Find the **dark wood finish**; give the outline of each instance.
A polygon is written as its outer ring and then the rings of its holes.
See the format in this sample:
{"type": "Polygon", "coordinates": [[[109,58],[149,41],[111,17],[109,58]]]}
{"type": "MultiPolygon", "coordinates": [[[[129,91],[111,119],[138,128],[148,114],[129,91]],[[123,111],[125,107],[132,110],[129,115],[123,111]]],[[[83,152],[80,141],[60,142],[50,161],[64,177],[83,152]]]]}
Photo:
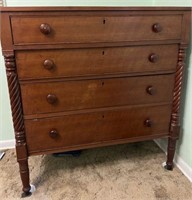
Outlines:
{"type": "Polygon", "coordinates": [[[152,53],[151,55],[150,53],[149,60],[150,62],[155,63],[159,60],[159,56],[156,54],[152,53]]]}
{"type": "Polygon", "coordinates": [[[138,77],[121,78],[111,79],[100,79],[96,80],[76,81],[53,82],[21,84],[21,88],[22,98],[26,100],[23,103],[24,114],[26,115],[38,113],[42,113],[57,112],[83,109],[104,107],[130,105],[136,105],[150,103],[172,102],[172,95],[174,79],[174,75],[172,74],[170,75],[148,76],[140,77],[138,82],[138,77]]]}
{"type": "Polygon", "coordinates": [[[151,95],[154,95],[156,92],[156,88],[155,90],[154,86],[148,86],[146,89],[147,93],[151,95]]]}
{"type": "Polygon", "coordinates": [[[172,13],[170,11],[189,11],[192,9],[189,7],[125,7],[127,6],[121,7],[109,7],[111,6],[103,7],[96,7],[98,6],[90,7],[77,7],[79,6],[69,7],[54,6],[52,7],[4,7],[0,8],[0,11],[5,12],[24,12],[25,15],[25,12],[31,12],[36,13],[34,12],[39,12],[44,11],[42,12],[57,11],[68,11],[66,12],[73,11],[95,11],[141,11],[139,12],[146,11],[169,11],[170,14],[172,13]]]}
{"type": "Polygon", "coordinates": [[[177,63],[178,45],[174,44],[175,45],[160,45],[128,47],[98,48],[73,49],[29,51],[20,51],[16,52],[16,58],[18,74],[20,79],[54,78],[61,77],[70,77],[90,75],[101,75],[112,74],[133,73],[166,71],[170,70],[175,71],[177,63]]]}
{"type": "Polygon", "coordinates": [[[54,139],[58,137],[59,135],[58,131],[54,129],[49,132],[49,136],[54,139]]]}
{"type": "Polygon", "coordinates": [[[30,115],[23,115],[24,119],[29,120],[45,118],[59,117],[61,116],[75,114],[83,114],[95,112],[111,111],[116,110],[122,108],[126,109],[132,107],[138,107],[149,106],[153,106],[166,105],[171,103],[165,102],[159,103],[158,101],[158,103],[135,105],[118,106],[108,107],[95,108],[79,110],[73,110],[69,111],[59,112],[53,113],[55,112],[49,113],[41,113],[37,114],[37,113],[30,115]]]}
{"type": "Polygon", "coordinates": [[[153,121],[152,120],[148,118],[148,120],[147,118],[144,122],[144,125],[147,127],[152,127],[153,123],[153,121]]]}
{"type": "Polygon", "coordinates": [[[48,16],[25,16],[21,17],[15,16],[11,17],[14,44],[18,45],[23,44],[35,44],[42,43],[40,44],[68,43],[82,43],[109,42],[147,40],[154,40],[179,39],[181,34],[182,15],[169,16],[171,15],[163,16],[115,16],[97,17],[98,16],[91,17],[77,16],[73,16],[64,16],[60,17],[48,16]],[[49,34],[42,34],[42,30],[36,29],[45,22],[47,22],[46,27],[51,30],[49,34]],[[153,27],[155,22],[158,22],[162,28],[162,32],[154,31],[153,27]],[[105,20],[105,23],[102,21],[105,20]]]}
{"type": "Polygon", "coordinates": [[[47,98],[47,102],[50,104],[56,104],[58,100],[56,96],[53,94],[48,94],[46,98],[47,98]]]}
{"type": "Polygon", "coordinates": [[[19,164],[24,196],[30,195],[28,156],[49,153],[90,148],[102,146],[155,139],[164,137],[168,138],[168,151],[166,169],[171,170],[173,166],[173,159],[175,151],[176,141],[179,137],[180,127],[179,117],[180,109],[181,86],[183,80],[184,60],[189,39],[191,15],[190,8],[168,7],[45,7],[26,7],[21,8],[0,8],[1,14],[1,42],[6,68],[15,133],[17,157],[19,164]]]}
{"type": "Polygon", "coordinates": [[[44,23],[40,25],[40,30],[43,34],[47,35],[51,33],[51,28],[49,24],[44,23]]]}
{"type": "MultiPolygon", "coordinates": [[[[48,70],[52,70],[53,69],[55,65],[53,61],[49,59],[45,59],[47,60],[44,60],[43,64],[44,68],[48,70]]],[[[31,71],[34,71],[34,67],[33,70],[31,71]]],[[[25,64],[27,64],[26,62],[25,64]]]]}
{"type": "Polygon", "coordinates": [[[180,47],[178,57],[178,63],[176,72],[175,77],[175,85],[173,95],[173,105],[171,118],[170,131],[168,142],[168,148],[167,153],[168,151],[166,166],[167,169],[172,170],[173,168],[173,160],[175,152],[176,145],[176,141],[179,137],[180,129],[180,125],[179,112],[180,106],[181,92],[181,88],[183,76],[183,69],[185,65],[186,50],[187,46],[186,44],[181,44],[180,47]]]}
{"type": "Polygon", "coordinates": [[[131,138],[142,136],[159,134],[164,133],[168,133],[169,127],[169,123],[171,111],[171,105],[164,105],[166,106],[141,107],[137,107],[126,109],[122,108],[118,110],[74,115],[68,115],[61,117],[57,117],[33,120],[27,120],[25,121],[27,136],[28,148],[29,152],[44,151],[48,149],[59,149],[60,147],[64,147],[79,146],[76,148],[83,148],[83,144],[97,143],[97,142],[131,138]],[[49,137],[50,132],[53,128],[57,130],[57,137],[49,137]],[[145,125],[146,118],[150,118],[153,122],[153,126],[145,125]]]}
{"type": "MultiPolygon", "coordinates": [[[[149,42],[149,41],[145,40],[147,41],[120,41],[113,43],[106,42],[88,43],[67,43],[63,44],[61,43],[51,44],[47,44],[41,45],[43,44],[38,44],[32,45],[34,44],[22,45],[14,45],[13,48],[15,50],[35,50],[39,49],[43,50],[58,49],[71,49],[78,48],[76,49],[83,48],[99,48],[114,47],[118,47],[137,46],[148,46],[150,42],[150,46],[151,45],[165,45],[165,44],[164,40],[153,40],[149,42]]],[[[170,40],[166,40],[166,44],[178,44],[182,41],[179,39],[168,39],[170,40]]]]}
{"type": "Polygon", "coordinates": [[[161,25],[162,24],[156,23],[154,25],[153,23],[152,29],[155,33],[159,33],[162,32],[163,28],[161,25]]]}

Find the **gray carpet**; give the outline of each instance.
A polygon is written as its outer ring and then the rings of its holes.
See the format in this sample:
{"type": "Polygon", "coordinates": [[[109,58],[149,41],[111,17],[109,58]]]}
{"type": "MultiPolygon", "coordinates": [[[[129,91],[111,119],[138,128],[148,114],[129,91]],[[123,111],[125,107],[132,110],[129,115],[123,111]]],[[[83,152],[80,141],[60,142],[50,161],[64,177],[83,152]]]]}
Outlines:
{"type": "MultiPolygon", "coordinates": [[[[33,195],[27,198],[29,200],[133,200],[154,200],[158,199],[165,200],[192,200],[192,185],[186,177],[181,173],[179,169],[175,167],[173,171],[167,171],[160,166],[166,159],[165,155],[157,146],[153,141],[130,144],[113,146],[87,150],[83,151],[80,157],[76,157],[68,156],[60,158],[56,158],[51,155],[30,157],[29,161],[30,169],[31,183],[35,185],[37,190],[33,195]]],[[[20,199],[21,193],[21,184],[18,172],[18,167],[14,150],[8,150],[3,158],[0,162],[0,199],[5,200],[20,199]]]]}

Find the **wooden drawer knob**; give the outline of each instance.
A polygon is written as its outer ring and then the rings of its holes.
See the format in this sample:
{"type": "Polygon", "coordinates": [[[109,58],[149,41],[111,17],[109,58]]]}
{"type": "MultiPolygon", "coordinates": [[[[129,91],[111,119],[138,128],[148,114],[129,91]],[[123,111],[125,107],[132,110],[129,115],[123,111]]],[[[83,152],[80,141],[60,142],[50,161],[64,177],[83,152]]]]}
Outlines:
{"type": "Polygon", "coordinates": [[[153,24],[152,28],[153,32],[158,33],[162,31],[163,30],[162,26],[158,23],[154,23],[156,24],[153,24]]]}
{"type": "Polygon", "coordinates": [[[54,129],[49,132],[49,136],[54,139],[54,138],[58,137],[59,134],[57,130],[55,129],[54,129]]]}
{"type": "Polygon", "coordinates": [[[155,88],[153,86],[149,86],[146,88],[146,92],[150,95],[154,95],[156,92],[155,88]]]}
{"type": "Polygon", "coordinates": [[[153,63],[155,63],[159,60],[159,56],[158,55],[153,53],[154,54],[150,54],[149,57],[149,61],[153,63]]]}
{"type": "Polygon", "coordinates": [[[53,94],[48,94],[47,97],[47,102],[51,104],[55,104],[57,101],[57,97],[53,94]]]}
{"type": "Polygon", "coordinates": [[[40,25],[40,31],[44,34],[46,35],[51,33],[51,29],[50,25],[49,25],[45,23],[44,23],[40,25]]]}
{"type": "Polygon", "coordinates": [[[50,70],[54,68],[54,62],[52,60],[46,59],[43,63],[45,69],[50,70]]]}
{"type": "Polygon", "coordinates": [[[152,127],[153,124],[151,119],[147,119],[144,121],[144,125],[147,127],[152,127]]]}

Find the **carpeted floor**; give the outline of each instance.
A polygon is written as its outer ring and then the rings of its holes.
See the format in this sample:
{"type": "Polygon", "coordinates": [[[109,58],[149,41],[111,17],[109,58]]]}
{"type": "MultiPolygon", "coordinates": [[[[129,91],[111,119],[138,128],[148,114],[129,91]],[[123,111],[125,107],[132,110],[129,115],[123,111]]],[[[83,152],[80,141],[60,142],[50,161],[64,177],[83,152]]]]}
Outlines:
{"type": "MultiPolygon", "coordinates": [[[[68,156],[60,158],[56,158],[51,155],[30,157],[29,161],[30,169],[31,183],[35,185],[37,189],[33,195],[27,198],[29,200],[133,200],[154,200],[158,199],[165,200],[192,200],[192,183],[175,167],[173,171],[166,171],[161,165],[166,159],[165,154],[157,147],[155,143],[151,142],[146,142],[122,145],[86,150],[83,151],[80,157],[76,157],[68,156]]],[[[18,167],[14,150],[8,150],[3,158],[0,162],[0,199],[5,200],[20,199],[21,193],[21,184],[18,172],[18,167]]]]}

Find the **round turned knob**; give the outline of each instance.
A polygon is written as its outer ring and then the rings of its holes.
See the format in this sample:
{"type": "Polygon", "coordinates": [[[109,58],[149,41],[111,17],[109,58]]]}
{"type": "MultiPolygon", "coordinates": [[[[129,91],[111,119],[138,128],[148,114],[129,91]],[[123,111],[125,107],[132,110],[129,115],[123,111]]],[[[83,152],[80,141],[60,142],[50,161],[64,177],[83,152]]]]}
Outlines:
{"type": "Polygon", "coordinates": [[[56,138],[58,135],[58,131],[54,129],[49,132],[49,136],[52,138],[56,138]]]}
{"type": "Polygon", "coordinates": [[[51,60],[48,59],[44,61],[43,64],[45,69],[50,70],[54,68],[54,62],[51,60]]]}
{"type": "Polygon", "coordinates": [[[149,86],[146,88],[146,92],[151,95],[154,95],[156,92],[155,88],[153,86],[149,86]]]}
{"type": "Polygon", "coordinates": [[[149,57],[149,61],[153,63],[156,63],[158,61],[159,57],[158,55],[153,53],[154,54],[150,54],[149,57]]]}
{"type": "Polygon", "coordinates": [[[45,23],[44,23],[40,25],[40,31],[44,34],[46,35],[51,33],[51,29],[50,25],[49,25],[45,23]]]}
{"type": "Polygon", "coordinates": [[[147,119],[144,121],[144,125],[147,127],[152,127],[152,123],[153,124],[151,119],[147,119]]]}
{"type": "Polygon", "coordinates": [[[51,104],[55,104],[57,101],[57,97],[53,94],[48,94],[47,97],[47,102],[51,104]]]}
{"type": "Polygon", "coordinates": [[[152,28],[153,32],[158,33],[162,31],[163,30],[162,26],[158,23],[154,23],[156,24],[153,24],[152,28]]]}

